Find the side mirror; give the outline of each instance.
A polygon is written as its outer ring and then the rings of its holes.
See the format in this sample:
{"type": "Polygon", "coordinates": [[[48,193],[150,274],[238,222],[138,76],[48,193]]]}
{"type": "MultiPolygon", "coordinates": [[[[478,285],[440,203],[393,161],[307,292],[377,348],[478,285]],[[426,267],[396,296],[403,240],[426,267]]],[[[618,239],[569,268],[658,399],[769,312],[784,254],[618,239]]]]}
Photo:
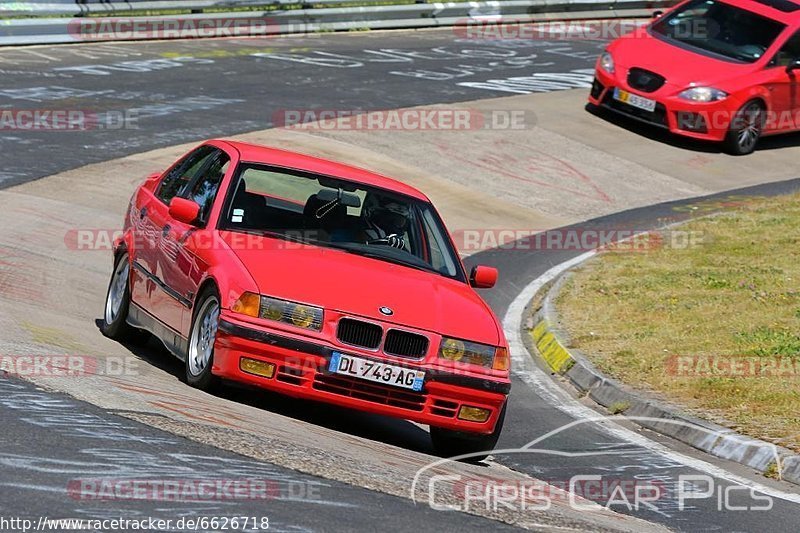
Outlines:
{"type": "Polygon", "coordinates": [[[193,225],[199,216],[200,206],[195,202],[188,199],[177,197],[173,197],[169,205],[169,215],[176,220],[186,224],[193,225]]]}
{"type": "Polygon", "coordinates": [[[470,286],[477,288],[491,288],[495,286],[498,278],[498,269],[491,267],[478,265],[473,267],[470,276],[470,286]]]}
{"type": "Polygon", "coordinates": [[[795,58],[788,64],[786,68],[787,72],[792,72],[796,70],[800,70],[800,58],[795,58]]]}

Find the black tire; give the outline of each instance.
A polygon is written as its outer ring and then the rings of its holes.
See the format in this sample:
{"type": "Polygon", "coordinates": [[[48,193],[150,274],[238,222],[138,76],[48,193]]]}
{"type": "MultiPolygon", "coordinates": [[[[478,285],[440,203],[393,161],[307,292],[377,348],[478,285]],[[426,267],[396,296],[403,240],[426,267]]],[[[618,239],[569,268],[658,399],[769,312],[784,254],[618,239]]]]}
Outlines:
{"type": "Polygon", "coordinates": [[[191,386],[204,391],[209,392],[216,388],[219,382],[218,378],[212,374],[213,360],[213,346],[219,321],[220,299],[216,288],[209,285],[200,295],[195,304],[187,350],[185,364],[186,381],[191,386]],[[216,317],[208,319],[216,322],[212,331],[206,331],[204,327],[209,311],[209,306],[216,306],[216,317]],[[209,342],[209,353],[201,352],[209,342]]]}
{"type": "Polygon", "coordinates": [[[471,463],[483,461],[495,447],[502,431],[507,407],[504,404],[494,431],[488,435],[477,435],[466,433],[435,427],[431,427],[430,435],[437,454],[443,457],[452,457],[470,454],[478,454],[460,460],[471,463]]]}
{"type": "Polygon", "coordinates": [[[131,343],[141,342],[147,338],[147,333],[131,326],[126,322],[131,301],[130,290],[130,264],[127,253],[123,252],[116,257],[106,296],[101,327],[101,331],[104,336],[120,342],[131,343]]]}
{"type": "Polygon", "coordinates": [[[735,156],[748,155],[754,151],[762,135],[766,119],[766,109],[763,103],[757,100],[752,100],[748,102],[737,111],[729,127],[729,130],[723,143],[726,152],[735,156]]]}

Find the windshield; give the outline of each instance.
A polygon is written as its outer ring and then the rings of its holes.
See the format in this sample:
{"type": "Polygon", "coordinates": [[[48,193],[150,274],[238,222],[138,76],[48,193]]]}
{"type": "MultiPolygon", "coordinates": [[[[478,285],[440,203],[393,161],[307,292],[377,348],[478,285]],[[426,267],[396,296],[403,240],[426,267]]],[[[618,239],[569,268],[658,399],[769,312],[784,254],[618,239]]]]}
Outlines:
{"type": "Polygon", "coordinates": [[[661,18],[650,27],[654,35],[664,37],[725,58],[751,63],[761,58],[784,29],[785,25],[773,20],[731,5],[713,0],[695,0],[661,18]]]}
{"type": "Polygon", "coordinates": [[[293,241],[335,248],[351,253],[436,273],[461,281],[466,281],[460,263],[439,217],[429,203],[389,191],[342,180],[299,171],[254,164],[241,164],[232,183],[221,228],[233,231],[266,234],[293,241]]]}

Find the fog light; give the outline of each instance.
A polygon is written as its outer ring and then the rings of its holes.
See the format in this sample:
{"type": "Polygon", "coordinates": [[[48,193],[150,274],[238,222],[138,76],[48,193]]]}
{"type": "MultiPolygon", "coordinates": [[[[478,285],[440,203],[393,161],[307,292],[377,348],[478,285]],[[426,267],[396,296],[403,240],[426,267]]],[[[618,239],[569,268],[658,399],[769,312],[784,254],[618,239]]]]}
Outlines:
{"type": "Polygon", "coordinates": [[[676,116],[677,125],[679,129],[686,131],[701,133],[707,133],[708,129],[705,117],[699,113],[679,112],[676,116]]]}
{"type": "Polygon", "coordinates": [[[274,364],[261,361],[244,357],[240,357],[240,369],[247,373],[267,378],[272,378],[275,371],[275,366],[274,364]]]}
{"type": "Polygon", "coordinates": [[[459,411],[458,415],[458,419],[475,422],[485,422],[489,418],[491,411],[487,409],[469,406],[462,406],[459,411]]]}

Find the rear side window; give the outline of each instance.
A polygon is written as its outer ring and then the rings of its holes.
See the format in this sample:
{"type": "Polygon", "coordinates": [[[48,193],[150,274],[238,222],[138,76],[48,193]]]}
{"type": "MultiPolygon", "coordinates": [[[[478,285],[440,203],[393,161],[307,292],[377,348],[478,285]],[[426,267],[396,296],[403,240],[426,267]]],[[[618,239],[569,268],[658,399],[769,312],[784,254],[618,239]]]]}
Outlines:
{"type": "Polygon", "coordinates": [[[787,66],[797,59],[800,59],[800,31],[791,36],[777,53],[771,64],[773,66],[787,66]]]}
{"type": "Polygon", "coordinates": [[[191,182],[210,159],[218,152],[216,148],[209,146],[203,146],[188,154],[185,158],[172,168],[162,180],[155,195],[162,201],[167,204],[171,201],[173,197],[180,195],[191,182]]]}

